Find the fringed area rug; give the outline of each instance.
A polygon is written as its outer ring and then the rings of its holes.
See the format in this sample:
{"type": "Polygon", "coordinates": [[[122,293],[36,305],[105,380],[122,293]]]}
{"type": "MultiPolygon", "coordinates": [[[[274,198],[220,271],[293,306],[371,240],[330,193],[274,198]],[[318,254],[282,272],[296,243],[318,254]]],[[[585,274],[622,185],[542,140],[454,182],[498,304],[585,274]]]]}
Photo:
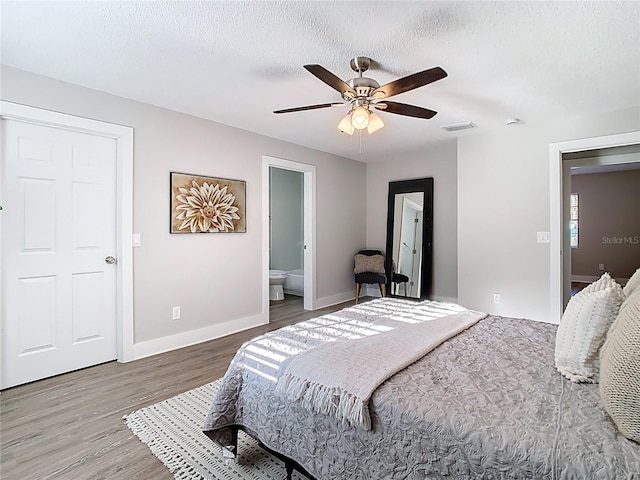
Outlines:
{"type": "MultiPolygon", "coordinates": [[[[219,380],[145,408],[136,411],[124,417],[129,428],[174,475],[175,479],[186,480],[227,480],[231,479],[270,480],[281,480],[286,478],[284,463],[258,446],[256,441],[240,430],[238,437],[238,451],[236,461],[224,459],[220,448],[201,432],[201,428],[210,406],[213,397],[219,386],[219,380]]],[[[294,471],[293,478],[299,480],[307,479],[294,471]]]]}

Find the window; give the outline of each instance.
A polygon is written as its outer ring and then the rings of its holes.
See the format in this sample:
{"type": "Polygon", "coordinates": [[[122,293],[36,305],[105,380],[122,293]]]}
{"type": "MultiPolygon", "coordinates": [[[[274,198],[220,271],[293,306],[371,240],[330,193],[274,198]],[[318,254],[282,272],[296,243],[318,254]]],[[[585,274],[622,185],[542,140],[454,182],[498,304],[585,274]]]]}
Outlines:
{"type": "Polygon", "coordinates": [[[579,198],[578,194],[570,194],[570,219],[569,223],[570,235],[570,244],[571,248],[579,248],[579,198]]]}

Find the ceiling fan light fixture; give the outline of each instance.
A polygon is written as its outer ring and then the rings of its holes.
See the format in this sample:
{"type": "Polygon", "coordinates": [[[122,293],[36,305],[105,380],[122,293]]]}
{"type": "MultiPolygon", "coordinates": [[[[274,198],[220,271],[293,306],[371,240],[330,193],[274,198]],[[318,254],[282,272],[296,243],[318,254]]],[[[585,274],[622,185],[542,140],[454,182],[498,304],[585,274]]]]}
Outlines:
{"type": "Polygon", "coordinates": [[[384,124],[382,120],[378,115],[373,112],[370,112],[369,117],[369,122],[367,128],[369,134],[371,134],[384,127],[384,124]]]}
{"type": "MultiPolygon", "coordinates": [[[[322,66],[317,64],[308,64],[303,66],[306,70],[341,95],[343,102],[335,102],[275,110],[273,114],[278,114],[311,110],[322,109],[329,107],[349,106],[350,112],[339,122],[338,129],[342,132],[351,135],[357,130],[361,131],[365,129],[371,134],[384,127],[382,120],[375,114],[373,109],[386,111],[392,114],[424,119],[431,119],[438,112],[424,108],[392,101],[379,101],[432,83],[446,77],[447,73],[441,67],[435,67],[394,80],[381,86],[376,80],[363,76],[363,72],[367,71],[372,64],[372,60],[367,57],[356,57],[351,60],[350,65],[353,70],[358,73],[357,77],[344,81],[322,66]]],[[[457,125],[443,126],[443,128],[456,130],[457,125]]],[[[465,128],[476,127],[470,123],[465,128]]]]}
{"type": "Polygon", "coordinates": [[[348,113],[341,121],[338,126],[338,128],[341,132],[346,133],[349,135],[353,135],[354,131],[354,127],[352,126],[351,119],[351,113],[348,113]]]}
{"type": "Polygon", "coordinates": [[[351,113],[351,123],[354,128],[360,130],[367,128],[369,121],[370,113],[368,109],[362,106],[357,106],[351,113]]]}

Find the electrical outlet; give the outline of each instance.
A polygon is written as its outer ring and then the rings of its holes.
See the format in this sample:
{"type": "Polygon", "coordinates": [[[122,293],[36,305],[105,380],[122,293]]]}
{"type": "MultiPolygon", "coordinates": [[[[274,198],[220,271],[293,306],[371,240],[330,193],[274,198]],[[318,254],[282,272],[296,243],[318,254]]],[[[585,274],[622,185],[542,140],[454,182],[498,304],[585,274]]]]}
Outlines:
{"type": "Polygon", "coordinates": [[[173,320],[177,320],[180,319],[181,315],[180,306],[174,306],[172,312],[172,318],[173,320]]]}
{"type": "Polygon", "coordinates": [[[537,243],[550,243],[550,232],[537,232],[537,243]]]}
{"type": "Polygon", "coordinates": [[[605,269],[605,268],[604,264],[599,264],[599,269],[600,271],[604,271],[605,269]]]}
{"type": "Polygon", "coordinates": [[[494,293],[493,296],[493,303],[496,304],[500,304],[501,300],[501,295],[497,293],[494,293]]]}

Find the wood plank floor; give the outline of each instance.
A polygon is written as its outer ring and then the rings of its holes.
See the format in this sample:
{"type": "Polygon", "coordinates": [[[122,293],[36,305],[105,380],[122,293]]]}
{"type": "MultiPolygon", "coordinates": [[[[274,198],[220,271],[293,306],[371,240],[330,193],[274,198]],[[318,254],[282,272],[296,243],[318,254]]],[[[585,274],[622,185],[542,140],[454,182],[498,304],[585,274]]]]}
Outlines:
{"type": "Polygon", "coordinates": [[[571,285],[570,295],[572,297],[583,289],[587,287],[590,283],[580,282],[572,282],[571,285]]]}
{"type": "Polygon", "coordinates": [[[269,325],[258,327],[219,339],[124,364],[111,362],[5,390],[0,395],[0,477],[5,480],[46,479],[139,479],[169,480],[174,477],[127,428],[122,417],[136,410],[205,384],[223,376],[231,359],[242,343],[265,332],[353,305],[354,301],[310,312],[302,310],[302,298],[289,295],[285,300],[272,303],[269,325]]]}

